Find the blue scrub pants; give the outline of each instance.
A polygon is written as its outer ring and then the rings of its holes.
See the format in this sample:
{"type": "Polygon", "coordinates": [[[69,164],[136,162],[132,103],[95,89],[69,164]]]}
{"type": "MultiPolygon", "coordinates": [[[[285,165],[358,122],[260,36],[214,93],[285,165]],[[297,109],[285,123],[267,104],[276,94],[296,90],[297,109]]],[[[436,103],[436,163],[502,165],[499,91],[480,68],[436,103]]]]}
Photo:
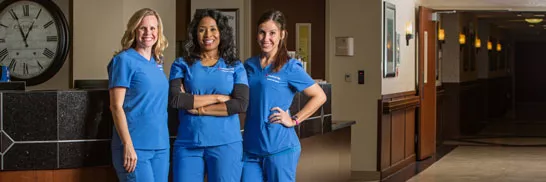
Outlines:
{"type": "Polygon", "coordinates": [[[296,182],[296,172],[297,166],[301,151],[301,149],[299,146],[278,153],[266,156],[258,156],[246,153],[244,157],[244,165],[243,169],[242,182],[261,182],[265,181],[270,182],[296,182]]]}
{"type": "Polygon", "coordinates": [[[113,165],[116,171],[118,178],[120,182],[164,182],[168,181],[169,167],[169,149],[151,150],[143,150],[135,149],[137,156],[137,162],[135,170],[131,173],[128,173],[123,166],[123,148],[118,149],[112,149],[112,155],[113,165]]]}
{"type": "Polygon", "coordinates": [[[208,182],[240,182],[242,170],[242,142],[237,142],[218,146],[189,148],[175,145],[173,153],[173,182],[194,182],[203,181],[206,173],[208,182]]]}

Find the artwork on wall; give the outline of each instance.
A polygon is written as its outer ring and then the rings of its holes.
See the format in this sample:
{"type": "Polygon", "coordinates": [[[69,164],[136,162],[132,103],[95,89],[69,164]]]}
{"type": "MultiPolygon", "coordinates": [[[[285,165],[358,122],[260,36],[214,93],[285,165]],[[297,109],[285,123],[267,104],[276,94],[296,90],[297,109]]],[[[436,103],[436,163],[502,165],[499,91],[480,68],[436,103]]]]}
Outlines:
{"type": "Polygon", "coordinates": [[[395,75],[397,76],[399,73],[400,63],[401,65],[400,58],[400,34],[398,33],[396,33],[395,46],[395,51],[396,49],[395,56],[395,62],[396,66],[395,75]]]}
{"type": "Polygon", "coordinates": [[[296,51],[297,55],[299,55],[302,61],[306,66],[306,70],[310,75],[310,67],[312,66],[311,59],[312,61],[311,52],[311,44],[312,46],[311,37],[311,31],[312,33],[311,23],[296,23],[296,51]]]}
{"type": "Polygon", "coordinates": [[[398,33],[396,33],[396,39],[395,44],[396,54],[395,58],[396,57],[395,61],[396,63],[396,67],[399,67],[401,63],[400,60],[400,34],[398,33]]]}
{"type": "Polygon", "coordinates": [[[396,65],[395,61],[396,57],[395,45],[396,33],[396,10],[395,5],[388,2],[384,2],[384,9],[383,11],[384,15],[383,24],[384,28],[383,37],[383,77],[392,77],[396,76],[396,65]]]}

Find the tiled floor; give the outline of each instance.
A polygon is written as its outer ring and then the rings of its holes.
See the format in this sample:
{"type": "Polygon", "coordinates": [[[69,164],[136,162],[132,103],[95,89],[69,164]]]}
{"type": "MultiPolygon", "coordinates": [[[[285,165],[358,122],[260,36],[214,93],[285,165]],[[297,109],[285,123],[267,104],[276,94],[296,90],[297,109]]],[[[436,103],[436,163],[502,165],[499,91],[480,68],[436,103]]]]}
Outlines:
{"type": "Polygon", "coordinates": [[[543,166],[546,164],[546,148],[540,147],[507,147],[485,146],[459,146],[454,150],[443,158],[435,163],[430,167],[409,180],[408,182],[457,182],[462,181],[467,182],[471,181],[475,182],[504,181],[545,181],[546,177],[546,167],[543,166]]]}
{"type": "Polygon", "coordinates": [[[517,181],[546,181],[546,122],[518,122],[504,121],[489,124],[484,130],[475,136],[471,136],[463,137],[458,140],[453,140],[444,142],[444,146],[457,146],[455,149],[423,171],[415,170],[417,174],[407,182],[462,182],[517,181]]]}

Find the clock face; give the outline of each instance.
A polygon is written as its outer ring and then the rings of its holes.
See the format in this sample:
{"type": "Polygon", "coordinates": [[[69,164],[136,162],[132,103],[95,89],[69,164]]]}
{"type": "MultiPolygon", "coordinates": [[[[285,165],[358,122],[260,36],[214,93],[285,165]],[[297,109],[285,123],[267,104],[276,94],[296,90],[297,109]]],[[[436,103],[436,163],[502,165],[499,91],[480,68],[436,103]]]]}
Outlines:
{"type": "Polygon", "coordinates": [[[0,65],[9,66],[11,78],[15,80],[27,81],[27,85],[35,85],[44,82],[53,76],[62,66],[65,60],[68,50],[68,27],[62,11],[51,1],[29,0],[6,0],[0,4],[0,65]]]}
{"type": "Polygon", "coordinates": [[[57,27],[51,14],[44,7],[37,3],[29,1],[18,1],[6,7],[0,14],[0,64],[9,66],[12,76],[23,79],[27,79],[38,76],[48,69],[53,62],[57,50],[58,38],[57,27]]]}

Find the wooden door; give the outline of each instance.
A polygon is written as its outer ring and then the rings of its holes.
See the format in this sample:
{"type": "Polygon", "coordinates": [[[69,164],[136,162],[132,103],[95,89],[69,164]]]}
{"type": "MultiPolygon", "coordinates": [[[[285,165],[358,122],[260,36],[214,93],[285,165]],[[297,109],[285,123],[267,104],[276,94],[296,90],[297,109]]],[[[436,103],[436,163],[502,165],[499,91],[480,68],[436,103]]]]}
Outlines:
{"type": "Polygon", "coordinates": [[[435,75],[436,43],[435,39],[436,32],[435,23],[432,19],[433,10],[425,7],[419,7],[418,28],[418,62],[418,72],[419,77],[418,92],[420,96],[419,120],[417,123],[417,132],[418,136],[417,143],[417,159],[422,160],[434,155],[436,150],[436,96],[435,75]]]}

